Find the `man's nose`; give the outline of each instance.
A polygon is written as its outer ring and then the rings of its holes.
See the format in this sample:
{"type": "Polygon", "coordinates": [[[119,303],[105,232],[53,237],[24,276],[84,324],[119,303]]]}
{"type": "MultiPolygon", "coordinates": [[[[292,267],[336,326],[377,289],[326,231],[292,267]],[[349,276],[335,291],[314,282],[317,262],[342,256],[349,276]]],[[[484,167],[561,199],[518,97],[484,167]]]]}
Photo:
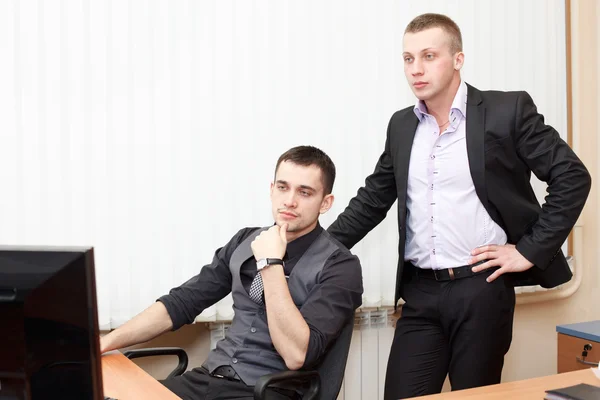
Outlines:
{"type": "Polygon", "coordinates": [[[296,199],[296,194],[292,192],[290,192],[288,196],[284,199],[284,206],[287,208],[295,208],[297,204],[296,199]]]}
{"type": "Polygon", "coordinates": [[[416,59],[415,59],[412,64],[411,67],[411,74],[414,76],[419,76],[423,74],[423,67],[422,62],[416,59]]]}

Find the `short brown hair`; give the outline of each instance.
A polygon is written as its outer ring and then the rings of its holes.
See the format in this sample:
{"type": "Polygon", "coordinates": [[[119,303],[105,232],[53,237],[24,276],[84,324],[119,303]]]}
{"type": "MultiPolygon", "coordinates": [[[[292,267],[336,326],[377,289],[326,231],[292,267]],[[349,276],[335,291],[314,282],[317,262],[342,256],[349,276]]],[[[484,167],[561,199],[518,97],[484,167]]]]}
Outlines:
{"type": "Polygon", "coordinates": [[[462,37],[460,29],[456,23],[450,18],[441,14],[427,13],[415,17],[407,26],[404,33],[417,33],[429,29],[438,27],[445,31],[450,37],[450,49],[452,54],[462,51],[462,37]]]}
{"type": "Polygon", "coordinates": [[[276,164],[275,173],[276,174],[280,164],[285,161],[289,161],[295,164],[305,166],[316,165],[321,171],[321,177],[324,188],[324,194],[326,195],[331,193],[332,191],[336,173],[335,166],[330,157],[321,150],[312,146],[297,146],[287,151],[280,156],[276,164]]]}

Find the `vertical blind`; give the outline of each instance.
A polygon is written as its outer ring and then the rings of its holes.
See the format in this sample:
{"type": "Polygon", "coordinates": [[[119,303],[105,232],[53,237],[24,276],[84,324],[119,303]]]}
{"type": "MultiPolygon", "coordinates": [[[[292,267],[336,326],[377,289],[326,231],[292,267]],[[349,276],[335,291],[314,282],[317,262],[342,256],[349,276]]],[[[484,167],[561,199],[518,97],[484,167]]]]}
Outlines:
{"type": "MultiPolygon", "coordinates": [[[[403,76],[402,41],[404,26],[420,12],[441,12],[453,17],[462,29],[466,58],[463,79],[481,89],[528,90],[547,120],[566,137],[565,9],[563,0],[454,0],[383,0],[311,0],[307,1],[159,0],[8,0],[0,2],[0,173],[3,189],[0,199],[0,243],[7,244],[92,245],[95,249],[100,324],[105,329],[118,326],[175,286],[197,273],[241,227],[271,224],[269,189],[277,156],[292,146],[311,143],[330,154],[338,169],[333,209],[320,220],[326,228],[340,213],[371,171],[383,147],[387,124],[393,112],[416,102],[403,76]]],[[[365,306],[391,305],[397,257],[396,213],[393,207],[386,220],[353,249],[363,263],[365,306]]],[[[232,316],[230,297],[202,313],[205,320],[232,316]]],[[[535,181],[536,190],[542,202],[546,186],[535,181]]]]}

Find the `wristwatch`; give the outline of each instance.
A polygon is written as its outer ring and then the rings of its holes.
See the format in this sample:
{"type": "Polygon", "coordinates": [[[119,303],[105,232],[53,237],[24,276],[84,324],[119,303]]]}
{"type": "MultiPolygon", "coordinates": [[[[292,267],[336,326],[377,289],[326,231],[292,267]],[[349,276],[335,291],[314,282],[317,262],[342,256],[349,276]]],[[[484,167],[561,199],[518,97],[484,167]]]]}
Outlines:
{"type": "Polygon", "coordinates": [[[284,263],[282,259],[276,258],[263,258],[258,260],[256,264],[257,266],[257,270],[259,271],[266,267],[270,265],[280,265],[284,266],[284,263]]]}

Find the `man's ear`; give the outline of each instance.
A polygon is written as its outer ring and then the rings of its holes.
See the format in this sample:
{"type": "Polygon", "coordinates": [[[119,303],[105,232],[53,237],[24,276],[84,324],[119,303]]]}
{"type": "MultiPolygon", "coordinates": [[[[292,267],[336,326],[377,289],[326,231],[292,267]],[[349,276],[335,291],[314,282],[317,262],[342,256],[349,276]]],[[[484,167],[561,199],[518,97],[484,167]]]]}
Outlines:
{"type": "Polygon", "coordinates": [[[458,71],[463,67],[464,63],[464,54],[463,52],[459,52],[455,54],[454,61],[454,69],[458,71]]]}
{"type": "Polygon", "coordinates": [[[334,197],[333,194],[327,194],[323,199],[321,203],[320,212],[322,214],[326,213],[332,206],[334,201],[334,197]]]}

